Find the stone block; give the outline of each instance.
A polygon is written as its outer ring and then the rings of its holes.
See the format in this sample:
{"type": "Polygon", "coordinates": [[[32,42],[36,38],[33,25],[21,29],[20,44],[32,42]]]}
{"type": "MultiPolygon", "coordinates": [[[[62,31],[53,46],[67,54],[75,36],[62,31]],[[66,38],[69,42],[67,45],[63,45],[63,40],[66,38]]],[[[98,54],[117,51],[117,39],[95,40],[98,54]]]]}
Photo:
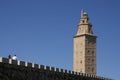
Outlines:
{"type": "Polygon", "coordinates": [[[95,78],[95,75],[92,76],[95,78]]]}
{"type": "Polygon", "coordinates": [[[18,65],[20,65],[20,61],[18,59],[17,64],[18,65]]]}
{"type": "Polygon", "coordinates": [[[10,64],[16,64],[17,66],[17,60],[12,60],[12,63],[10,64]]]}
{"type": "Polygon", "coordinates": [[[64,70],[62,69],[60,69],[60,72],[64,72],[64,70]]]}
{"type": "Polygon", "coordinates": [[[72,71],[72,74],[74,74],[74,71],[72,71]]]}
{"type": "Polygon", "coordinates": [[[38,64],[34,64],[34,68],[39,68],[39,65],[38,64]]]}
{"type": "Polygon", "coordinates": [[[5,63],[9,63],[9,59],[1,57],[0,58],[0,62],[5,63]]]}
{"type": "Polygon", "coordinates": [[[69,74],[69,70],[67,70],[68,75],[69,74]]]}
{"type": "Polygon", "coordinates": [[[9,64],[12,64],[12,59],[9,59],[9,64]]]}
{"type": "Polygon", "coordinates": [[[68,73],[71,74],[71,73],[70,69],[68,73]]]}
{"type": "Polygon", "coordinates": [[[74,72],[75,75],[77,75],[77,72],[74,72]]]}
{"type": "Polygon", "coordinates": [[[83,73],[82,74],[85,78],[85,73],[83,73]]]}
{"type": "Polygon", "coordinates": [[[38,68],[40,69],[40,64],[38,64],[38,68]]]}
{"type": "Polygon", "coordinates": [[[78,73],[77,71],[77,75],[80,75],[79,71],[78,73]]]}
{"type": "Polygon", "coordinates": [[[55,71],[55,68],[53,67],[51,67],[51,71],[55,71]]]}
{"type": "Polygon", "coordinates": [[[46,66],[46,70],[50,70],[50,67],[48,66],[46,66]]]}
{"type": "Polygon", "coordinates": [[[32,68],[34,68],[34,63],[32,63],[32,68]]]}
{"type": "Polygon", "coordinates": [[[25,62],[24,61],[20,61],[20,66],[25,66],[25,62]]]}
{"type": "Polygon", "coordinates": [[[28,64],[25,66],[29,67],[32,67],[32,63],[28,62],[25,62],[28,64]]]}
{"type": "Polygon", "coordinates": [[[88,77],[91,77],[89,76],[91,75],[87,74],[88,77]]]}
{"type": "Polygon", "coordinates": [[[81,75],[81,73],[78,74],[81,75]]]}
{"type": "Polygon", "coordinates": [[[65,70],[65,73],[67,73],[67,70],[65,70]]]}
{"type": "Polygon", "coordinates": [[[9,64],[16,64],[17,66],[18,62],[17,60],[16,60],[9,59],[9,64]]]}
{"type": "Polygon", "coordinates": [[[59,68],[55,68],[57,69],[54,71],[59,72],[59,68]]]}
{"type": "Polygon", "coordinates": [[[45,69],[44,66],[45,65],[40,65],[40,69],[45,69]]]}

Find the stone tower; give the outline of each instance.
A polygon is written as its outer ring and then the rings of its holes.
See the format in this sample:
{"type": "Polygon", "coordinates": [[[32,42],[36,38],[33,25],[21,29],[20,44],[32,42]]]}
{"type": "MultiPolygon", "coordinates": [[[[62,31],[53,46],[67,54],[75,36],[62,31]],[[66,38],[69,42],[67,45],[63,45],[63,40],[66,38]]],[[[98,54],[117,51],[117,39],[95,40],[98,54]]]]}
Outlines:
{"type": "Polygon", "coordinates": [[[74,71],[79,72],[91,74],[94,74],[95,76],[96,72],[96,35],[95,37],[92,31],[92,26],[90,22],[89,23],[89,18],[86,12],[82,11],[81,12],[81,17],[80,21],[78,25],[78,31],[76,35],[74,37],[74,63],[73,68],[74,66],[74,71]]]}

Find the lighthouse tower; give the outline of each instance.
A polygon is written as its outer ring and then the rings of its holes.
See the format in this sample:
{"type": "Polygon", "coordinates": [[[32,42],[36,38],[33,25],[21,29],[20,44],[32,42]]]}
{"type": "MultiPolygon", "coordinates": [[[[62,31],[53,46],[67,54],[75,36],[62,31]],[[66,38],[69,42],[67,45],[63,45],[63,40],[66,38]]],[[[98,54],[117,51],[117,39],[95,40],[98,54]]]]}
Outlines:
{"type": "Polygon", "coordinates": [[[90,22],[89,23],[89,18],[87,13],[83,11],[81,11],[81,17],[80,21],[78,25],[78,29],[77,33],[74,37],[74,58],[72,59],[74,59],[73,63],[74,61],[73,68],[74,66],[74,71],[79,72],[91,74],[94,74],[95,76],[96,72],[96,35],[95,37],[92,31],[92,26],[90,22]]]}

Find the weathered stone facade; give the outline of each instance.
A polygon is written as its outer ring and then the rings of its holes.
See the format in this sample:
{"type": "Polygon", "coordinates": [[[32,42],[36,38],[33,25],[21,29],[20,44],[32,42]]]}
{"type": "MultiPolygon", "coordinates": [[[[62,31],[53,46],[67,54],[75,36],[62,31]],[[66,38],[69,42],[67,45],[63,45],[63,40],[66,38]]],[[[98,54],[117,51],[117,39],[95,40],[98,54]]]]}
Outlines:
{"type": "Polygon", "coordinates": [[[80,73],[68,70],[61,69],[48,66],[41,65],[35,64],[30,63],[28,62],[13,60],[5,58],[2,58],[1,56],[0,61],[0,80],[112,80],[107,78],[97,76],[90,74],[80,73]]]}
{"type": "Polygon", "coordinates": [[[74,67],[74,71],[79,72],[91,74],[94,74],[95,76],[96,72],[96,35],[95,37],[92,31],[92,26],[89,21],[89,18],[86,12],[82,12],[81,14],[81,18],[80,22],[78,26],[78,31],[77,33],[74,37],[74,60],[73,58],[74,62],[73,67],[74,67]]]}

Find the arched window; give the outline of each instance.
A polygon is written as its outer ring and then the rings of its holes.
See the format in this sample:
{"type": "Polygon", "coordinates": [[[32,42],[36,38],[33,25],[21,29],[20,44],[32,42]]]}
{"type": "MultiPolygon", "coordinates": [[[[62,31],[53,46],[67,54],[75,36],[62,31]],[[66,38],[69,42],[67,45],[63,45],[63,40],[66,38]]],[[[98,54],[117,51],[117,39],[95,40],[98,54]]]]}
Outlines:
{"type": "Polygon", "coordinates": [[[83,19],[82,23],[86,22],[84,21],[83,19]]]}

